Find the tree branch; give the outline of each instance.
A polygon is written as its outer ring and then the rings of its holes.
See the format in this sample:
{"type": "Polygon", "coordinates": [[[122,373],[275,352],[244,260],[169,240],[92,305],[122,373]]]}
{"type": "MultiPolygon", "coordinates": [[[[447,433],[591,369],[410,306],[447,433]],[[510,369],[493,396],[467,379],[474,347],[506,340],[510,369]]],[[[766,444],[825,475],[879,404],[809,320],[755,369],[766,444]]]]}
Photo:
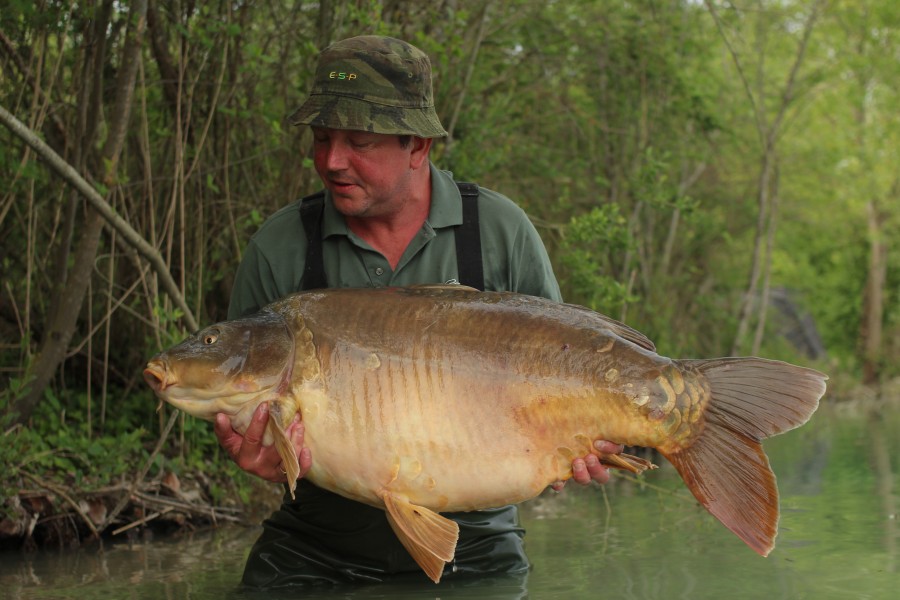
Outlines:
{"type": "Polygon", "coordinates": [[[56,173],[76,189],[122,238],[142,256],[148,261],[161,280],[162,286],[178,307],[183,311],[185,320],[191,329],[196,330],[199,326],[167,267],[160,253],[123,219],[117,215],[115,211],[96,190],[70,165],[32,131],[0,105],[0,121],[34,150],[48,165],[56,173]]]}
{"type": "Polygon", "coordinates": [[[452,115],[447,130],[448,134],[447,139],[447,153],[452,146],[454,139],[454,132],[458,119],[474,69],[481,46],[484,38],[490,2],[486,2],[482,7],[478,28],[473,41],[472,46],[461,89],[453,110],[452,115]]]}

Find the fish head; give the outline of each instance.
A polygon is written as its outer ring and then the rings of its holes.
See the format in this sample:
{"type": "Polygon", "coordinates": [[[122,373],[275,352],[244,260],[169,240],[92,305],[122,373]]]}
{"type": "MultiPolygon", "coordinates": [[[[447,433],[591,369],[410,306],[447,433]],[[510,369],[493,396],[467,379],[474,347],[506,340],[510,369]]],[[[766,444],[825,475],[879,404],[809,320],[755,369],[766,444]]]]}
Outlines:
{"type": "Polygon", "coordinates": [[[212,420],[219,411],[232,416],[248,410],[252,412],[258,404],[284,391],[289,384],[294,353],[294,338],[284,319],[277,313],[265,311],[249,317],[217,323],[199,331],[180,343],[154,356],[148,363],[143,373],[145,381],[161,399],[194,416],[212,420]]]}

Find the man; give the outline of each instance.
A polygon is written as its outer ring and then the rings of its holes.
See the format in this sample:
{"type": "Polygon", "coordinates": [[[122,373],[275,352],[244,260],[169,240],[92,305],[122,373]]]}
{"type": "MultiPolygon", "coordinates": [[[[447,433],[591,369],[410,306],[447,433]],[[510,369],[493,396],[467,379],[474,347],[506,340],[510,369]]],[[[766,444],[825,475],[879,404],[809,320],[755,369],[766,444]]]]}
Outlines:
{"type": "MultiPolygon", "coordinates": [[[[446,135],[434,110],[430,62],[423,52],[400,40],[377,36],[362,36],[335,43],[321,53],[310,98],[291,116],[292,123],[312,126],[315,167],[325,187],[324,199],[305,221],[297,202],[276,212],[251,239],[238,270],[229,309],[230,319],[250,313],[288,293],[326,285],[330,287],[392,286],[457,281],[468,262],[459,258],[463,245],[454,234],[463,222],[463,196],[449,173],[437,170],[428,160],[433,138],[446,135]]],[[[264,525],[264,532],[251,550],[243,581],[252,586],[281,586],[306,582],[377,581],[404,576],[425,577],[391,530],[383,512],[323,490],[302,479],[314,459],[303,445],[303,424],[297,420],[288,431],[299,455],[301,477],[295,502],[288,498],[264,525]]],[[[483,251],[475,258],[484,289],[507,290],[560,300],[560,293],[544,245],[523,211],[505,197],[484,188],[477,188],[477,233],[483,251]]],[[[456,556],[443,575],[525,572],[528,568],[515,506],[449,516],[461,524],[456,556]]],[[[260,444],[268,417],[266,406],[261,406],[243,437],[233,431],[226,416],[219,414],[214,428],[222,445],[242,469],[271,481],[286,482],[278,453],[260,444]]],[[[608,480],[608,471],[591,455],[573,462],[574,479],[581,483],[608,480]]],[[[604,452],[622,451],[620,446],[598,440],[597,448],[604,452]]]]}

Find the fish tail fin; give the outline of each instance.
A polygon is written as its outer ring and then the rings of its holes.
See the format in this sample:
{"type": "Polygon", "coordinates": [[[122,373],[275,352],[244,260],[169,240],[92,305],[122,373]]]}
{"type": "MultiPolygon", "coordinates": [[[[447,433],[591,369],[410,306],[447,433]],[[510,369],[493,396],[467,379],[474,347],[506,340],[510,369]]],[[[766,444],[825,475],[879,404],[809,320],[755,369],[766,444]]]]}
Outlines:
{"type": "Polygon", "coordinates": [[[760,555],[767,556],[774,547],[779,514],[777,489],[774,475],[761,445],[761,440],[802,425],[812,416],[825,390],[825,375],[814,370],[775,361],[753,358],[725,358],[710,360],[676,360],[686,370],[701,373],[709,382],[710,398],[704,414],[704,430],[690,446],[661,452],[675,467],[697,500],[712,514],[760,555]]]}

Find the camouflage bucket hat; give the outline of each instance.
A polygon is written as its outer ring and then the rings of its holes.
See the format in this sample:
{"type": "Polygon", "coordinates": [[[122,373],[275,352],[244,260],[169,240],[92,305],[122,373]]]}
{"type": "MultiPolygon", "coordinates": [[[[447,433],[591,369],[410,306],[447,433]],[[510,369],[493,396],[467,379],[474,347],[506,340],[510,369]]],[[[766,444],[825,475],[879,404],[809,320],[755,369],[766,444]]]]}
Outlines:
{"type": "Polygon", "coordinates": [[[313,88],[307,101],[288,118],[292,125],[302,124],[338,129],[367,131],[385,134],[413,135],[426,138],[447,136],[434,109],[430,62],[426,54],[417,48],[401,40],[380,36],[360,36],[334,43],[322,51],[319,58],[313,88]]]}

